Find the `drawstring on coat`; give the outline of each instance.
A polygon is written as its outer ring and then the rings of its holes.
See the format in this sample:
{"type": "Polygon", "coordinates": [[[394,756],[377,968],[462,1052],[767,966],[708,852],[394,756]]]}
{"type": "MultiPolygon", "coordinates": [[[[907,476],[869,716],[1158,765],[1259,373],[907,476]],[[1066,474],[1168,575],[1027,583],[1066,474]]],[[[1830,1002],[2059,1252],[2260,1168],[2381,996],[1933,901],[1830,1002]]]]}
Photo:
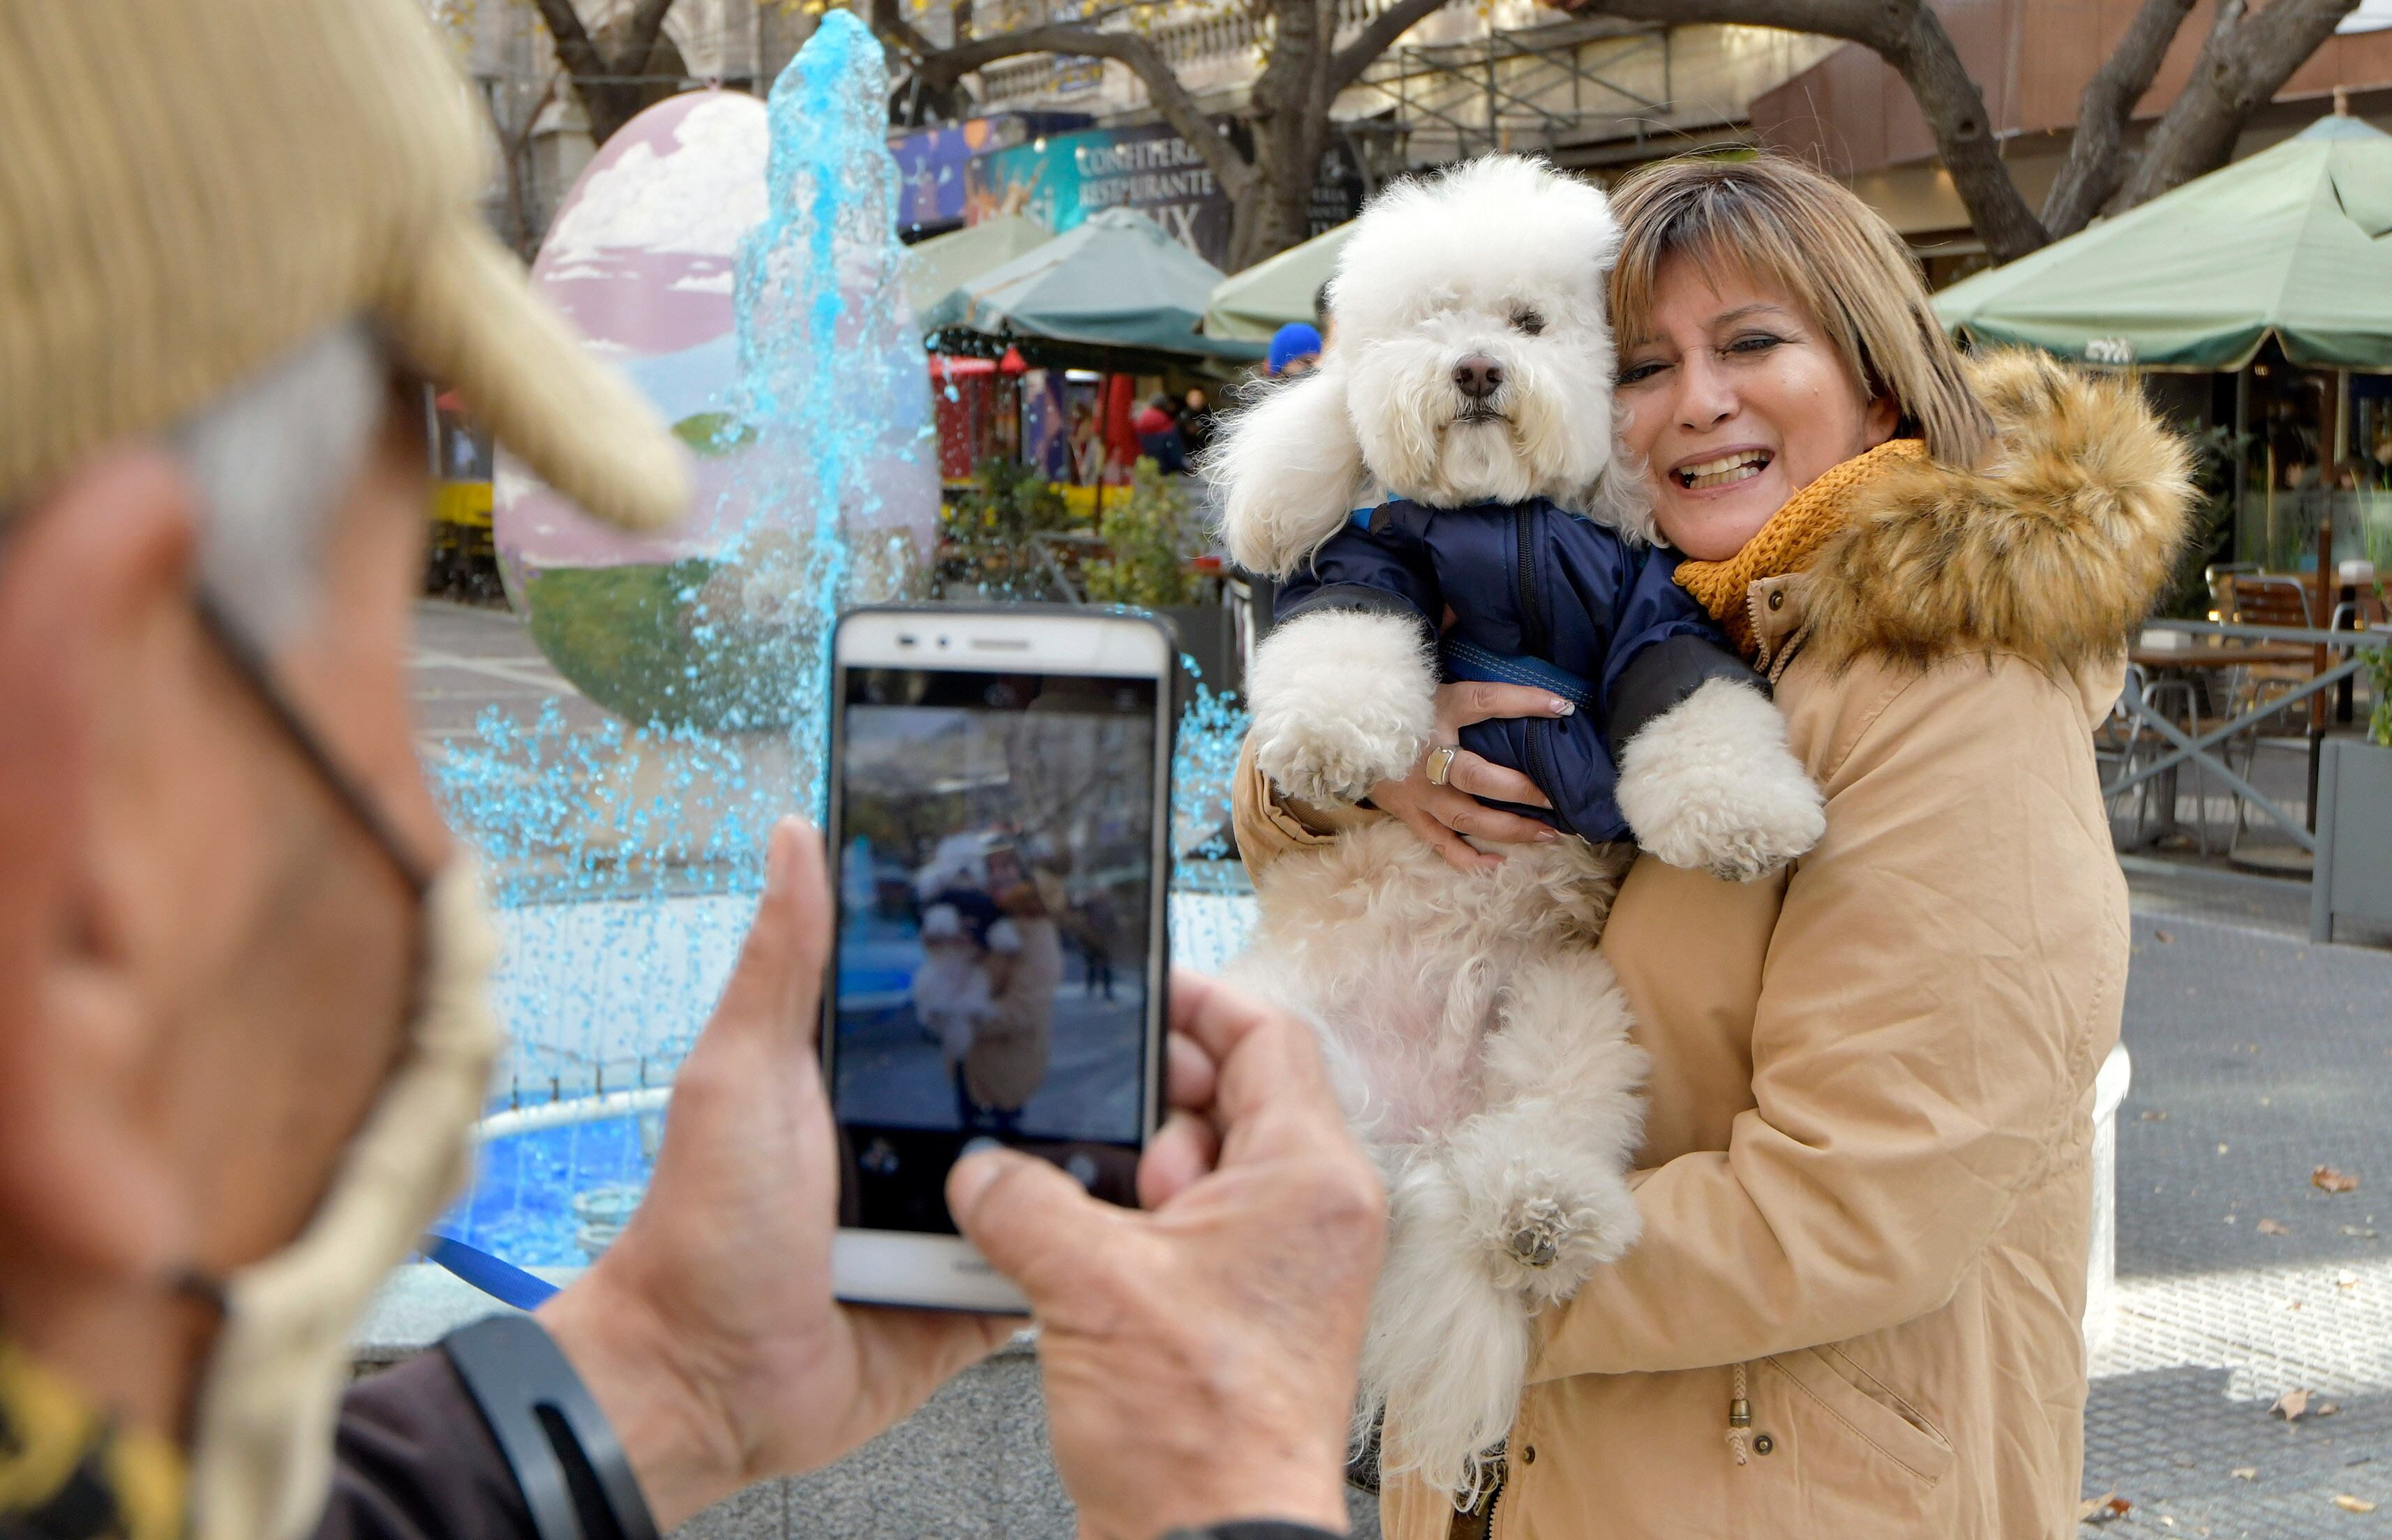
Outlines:
{"type": "Polygon", "coordinates": [[[1740,1363],[1732,1367],[1733,1387],[1726,1438],[1737,1466],[1748,1464],[1748,1451],[1751,1422],[1747,1364],[1740,1363]]]}

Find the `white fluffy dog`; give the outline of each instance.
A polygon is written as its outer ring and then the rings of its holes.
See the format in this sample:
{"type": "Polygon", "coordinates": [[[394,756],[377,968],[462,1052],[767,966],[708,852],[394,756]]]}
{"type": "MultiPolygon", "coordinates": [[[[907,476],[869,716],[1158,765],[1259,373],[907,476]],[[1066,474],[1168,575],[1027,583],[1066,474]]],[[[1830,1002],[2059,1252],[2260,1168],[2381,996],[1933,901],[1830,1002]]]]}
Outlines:
{"type": "MultiPolygon", "coordinates": [[[[1634,1242],[1640,1221],[1624,1177],[1640,1140],[1642,1053],[1629,1042],[1630,1014],[1595,945],[1629,850],[1576,840],[1510,849],[1499,871],[1460,874],[1409,830],[1390,819],[1350,832],[1321,852],[1282,857],[1257,880],[1261,916],[1254,946],[1230,969],[1239,981],[1308,1014],[1318,1026],[1352,1123],[1374,1152],[1391,1192],[1391,1246],[1366,1345],[1361,1427],[1383,1413],[1382,1470],[1417,1473],[1467,1502],[1480,1486],[1482,1455],[1510,1428],[1532,1345],[1530,1319],[1634,1242]]],[[[1234,418],[1205,470],[1223,492],[1226,541],[1241,564],[1267,574],[1293,573],[1345,528],[1355,507],[1390,497],[1441,509],[1542,501],[1634,538],[1650,539],[1641,497],[1615,462],[1606,280],[1618,231],[1601,192],[1528,160],[1502,155],[1389,190],[1366,210],[1332,283],[1336,336],[1320,367],[1234,418]]],[[[1265,640],[1248,680],[1257,763],[1282,791],[1305,800],[1352,799],[1408,773],[1431,740],[1436,663],[1417,620],[1366,607],[1306,612],[1265,640]]],[[[1644,843],[1669,860],[1749,878],[1801,854],[1821,832],[1820,797],[1786,749],[1782,719],[1758,689],[1722,678],[1707,683],[1628,744],[1617,801],[1644,843]]]]}

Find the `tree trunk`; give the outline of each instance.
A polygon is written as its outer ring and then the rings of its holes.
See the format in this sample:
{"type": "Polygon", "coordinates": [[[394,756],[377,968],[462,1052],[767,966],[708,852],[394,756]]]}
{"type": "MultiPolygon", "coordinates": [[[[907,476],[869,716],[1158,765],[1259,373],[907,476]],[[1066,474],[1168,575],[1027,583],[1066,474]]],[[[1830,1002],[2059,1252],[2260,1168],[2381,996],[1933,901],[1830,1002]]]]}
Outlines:
{"type": "Polygon", "coordinates": [[[1251,91],[1255,174],[1260,186],[1247,216],[1233,230],[1230,265],[1236,271],[1295,245],[1308,236],[1309,198],[1326,133],[1334,15],[1334,0],[1274,0],[1269,12],[1274,25],[1269,55],[1251,91]]]}
{"type": "Polygon", "coordinates": [[[2225,0],[2183,92],[2152,130],[2120,197],[2124,206],[2133,207],[2226,163],[2251,113],[2269,100],[2357,6],[2357,0],[2273,0],[2263,11],[2249,12],[2239,0],[2225,0]]]}
{"type": "Polygon", "coordinates": [[[1936,137],[1938,148],[1976,232],[1996,264],[2006,263],[2048,243],[2044,226],[2024,201],[2002,159],[1979,87],[1968,73],[1939,18],[1922,0],[1912,0],[1897,10],[1903,35],[1892,51],[1878,50],[1905,80],[1936,137]]]}
{"type": "Polygon", "coordinates": [[[2125,134],[2134,108],[2146,92],[2195,0],[2145,0],[2116,49],[2089,80],[2081,96],[2077,121],[2067,155],[2046,202],[2041,219],[2050,238],[2058,240],[2080,230],[2117,191],[2126,178],[2125,134]]]}
{"type": "Polygon", "coordinates": [[[573,0],[533,0],[582,107],[594,143],[602,146],[631,118],[661,94],[654,91],[652,62],[659,53],[671,59],[674,72],[679,72],[678,53],[663,36],[663,24],[674,0],[641,0],[601,38],[593,35],[583,22],[573,0]]]}

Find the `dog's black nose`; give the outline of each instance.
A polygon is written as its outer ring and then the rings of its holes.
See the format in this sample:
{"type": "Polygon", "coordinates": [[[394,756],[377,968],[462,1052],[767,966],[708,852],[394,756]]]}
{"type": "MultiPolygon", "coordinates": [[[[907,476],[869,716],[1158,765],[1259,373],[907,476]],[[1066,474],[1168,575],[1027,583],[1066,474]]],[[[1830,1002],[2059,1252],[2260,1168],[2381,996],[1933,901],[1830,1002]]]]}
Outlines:
{"type": "Polygon", "coordinates": [[[1504,370],[1496,360],[1483,354],[1466,356],[1455,365],[1452,376],[1454,384],[1465,397],[1474,400],[1481,400],[1494,394],[1504,382],[1504,370]]]}

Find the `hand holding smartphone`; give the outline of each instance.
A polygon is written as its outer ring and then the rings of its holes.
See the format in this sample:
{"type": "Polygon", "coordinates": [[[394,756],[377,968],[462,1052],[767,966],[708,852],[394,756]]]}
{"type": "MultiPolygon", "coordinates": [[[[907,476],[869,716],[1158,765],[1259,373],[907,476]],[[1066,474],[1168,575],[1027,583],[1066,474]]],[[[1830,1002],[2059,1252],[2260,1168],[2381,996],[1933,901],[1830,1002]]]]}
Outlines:
{"type": "Polygon", "coordinates": [[[837,929],[822,1043],[842,1162],[840,1227],[833,1253],[834,1290],[843,1300],[1019,1311],[1021,1298],[957,1235],[943,1195],[947,1172],[964,1151],[988,1140],[1051,1161],[1098,1197],[1133,1206],[1138,1160],[1162,1118],[1173,641],[1152,618],[1034,607],[967,608],[866,608],[843,617],[835,638],[829,838],[837,864],[837,929]]]}

